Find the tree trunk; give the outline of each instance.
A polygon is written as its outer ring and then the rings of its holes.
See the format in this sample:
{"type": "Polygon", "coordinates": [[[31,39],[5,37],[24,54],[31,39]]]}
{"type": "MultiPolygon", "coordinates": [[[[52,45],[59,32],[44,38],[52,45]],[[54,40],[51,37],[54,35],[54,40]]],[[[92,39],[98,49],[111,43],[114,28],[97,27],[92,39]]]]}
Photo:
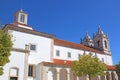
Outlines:
{"type": "Polygon", "coordinates": [[[89,74],[89,80],[91,80],[91,76],[89,74]]]}

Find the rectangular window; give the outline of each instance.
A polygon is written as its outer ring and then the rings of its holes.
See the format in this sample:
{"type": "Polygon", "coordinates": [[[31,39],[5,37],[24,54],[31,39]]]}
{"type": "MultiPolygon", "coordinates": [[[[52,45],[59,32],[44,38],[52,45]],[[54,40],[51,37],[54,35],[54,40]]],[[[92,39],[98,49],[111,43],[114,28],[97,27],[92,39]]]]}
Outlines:
{"type": "Polygon", "coordinates": [[[35,65],[29,65],[28,68],[28,76],[31,77],[35,77],[36,69],[35,70],[35,65]]]}
{"type": "Polygon", "coordinates": [[[18,80],[18,78],[16,77],[10,77],[10,80],[18,80]]]}
{"type": "Polygon", "coordinates": [[[56,56],[60,56],[60,51],[58,50],[56,50],[56,56]]]}
{"type": "Polygon", "coordinates": [[[28,76],[33,76],[33,65],[29,65],[28,70],[28,76]]]}
{"type": "Polygon", "coordinates": [[[68,52],[68,58],[71,58],[71,54],[72,53],[68,52]]]}
{"type": "Polygon", "coordinates": [[[25,15],[21,14],[20,21],[24,23],[25,19],[25,15]]]}
{"type": "Polygon", "coordinates": [[[88,54],[92,56],[94,54],[92,52],[88,52],[90,53],[88,54]]]}
{"type": "Polygon", "coordinates": [[[17,68],[10,68],[10,76],[16,76],[16,78],[19,74],[19,69],[17,68]]]}
{"type": "Polygon", "coordinates": [[[100,41],[97,41],[98,48],[100,45],[100,41]]]}
{"type": "Polygon", "coordinates": [[[79,60],[81,55],[79,54],[78,54],[78,58],[79,60]]]}
{"type": "Polygon", "coordinates": [[[95,57],[97,57],[97,53],[95,53],[95,57]]]}
{"type": "Polygon", "coordinates": [[[107,41],[106,40],[104,41],[105,47],[106,49],[107,47],[107,41]]]}
{"type": "Polygon", "coordinates": [[[102,58],[102,62],[104,63],[104,58],[102,58]]]}
{"type": "Polygon", "coordinates": [[[30,44],[30,50],[35,51],[36,51],[36,45],[32,44],[30,44]]]}

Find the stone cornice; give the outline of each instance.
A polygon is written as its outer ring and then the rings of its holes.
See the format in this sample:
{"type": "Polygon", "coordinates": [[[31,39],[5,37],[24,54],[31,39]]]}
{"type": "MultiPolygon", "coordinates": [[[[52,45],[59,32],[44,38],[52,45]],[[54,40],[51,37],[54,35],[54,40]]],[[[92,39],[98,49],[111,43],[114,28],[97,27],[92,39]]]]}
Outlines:
{"type": "Polygon", "coordinates": [[[5,31],[11,29],[9,30],[13,30],[26,33],[36,35],[45,37],[50,38],[55,38],[55,35],[49,34],[43,32],[35,31],[37,30],[32,30],[24,28],[19,27],[13,24],[6,24],[4,28],[2,29],[5,31]]]}
{"type": "Polygon", "coordinates": [[[29,53],[31,51],[27,50],[18,48],[12,48],[12,51],[20,52],[25,53],[29,53]]]}

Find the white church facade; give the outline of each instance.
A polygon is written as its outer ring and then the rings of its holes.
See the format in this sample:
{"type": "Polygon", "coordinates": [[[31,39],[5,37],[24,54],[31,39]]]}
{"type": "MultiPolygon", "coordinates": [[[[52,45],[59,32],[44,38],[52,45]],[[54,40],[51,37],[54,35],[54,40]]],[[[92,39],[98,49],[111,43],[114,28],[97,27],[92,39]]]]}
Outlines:
{"type": "Polygon", "coordinates": [[[10,62],[5,65],[4,68],[4,73],[1,77],[0,75],[0,80],[85,80],[89,78],[83,76],[79,77],[77,76],[72,72],[70,67],[71,67],[73,61],[79,59],[80,55],[87,54],[91,53],[96,56],[102,61],[106,64],[107,70],[106,72],[105,70],[106,75],[104,76],[99,76],[99,75],[91,80],[118,80],[116,72],[114,71],[115,67],[113,64],[112,57],[112,55],[110,51],[109,39],[107,35],[104,34],[100,28],[99,26],[98,31],[94,36],[92,40],[88,34],[87,32],[86,35],[84,39],[83,40],[82,39],[80,44],[75,43],[59,39],[55,36],[54,35],[36,31],[30,26],[27,25],[27,22],[28,14],[21,10],[15,13],[15,19],[13,23],[11,24],[6,24],[3,28],[4,31],[8,32],[12,39],[11,39],[13,42],[13,47],[11,51],[10,60],[10,62]]]}

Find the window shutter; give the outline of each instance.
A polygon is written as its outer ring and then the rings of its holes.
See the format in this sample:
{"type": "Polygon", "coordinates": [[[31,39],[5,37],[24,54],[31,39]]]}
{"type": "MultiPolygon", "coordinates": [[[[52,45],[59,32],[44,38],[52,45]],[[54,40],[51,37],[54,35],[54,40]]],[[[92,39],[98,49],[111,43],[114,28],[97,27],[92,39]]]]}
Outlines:
{"type": "Polygon", "coordinates": [[[35,79],[36,75],[36,67],[37,66],[33,65],[33,76],[35,79]]]}

